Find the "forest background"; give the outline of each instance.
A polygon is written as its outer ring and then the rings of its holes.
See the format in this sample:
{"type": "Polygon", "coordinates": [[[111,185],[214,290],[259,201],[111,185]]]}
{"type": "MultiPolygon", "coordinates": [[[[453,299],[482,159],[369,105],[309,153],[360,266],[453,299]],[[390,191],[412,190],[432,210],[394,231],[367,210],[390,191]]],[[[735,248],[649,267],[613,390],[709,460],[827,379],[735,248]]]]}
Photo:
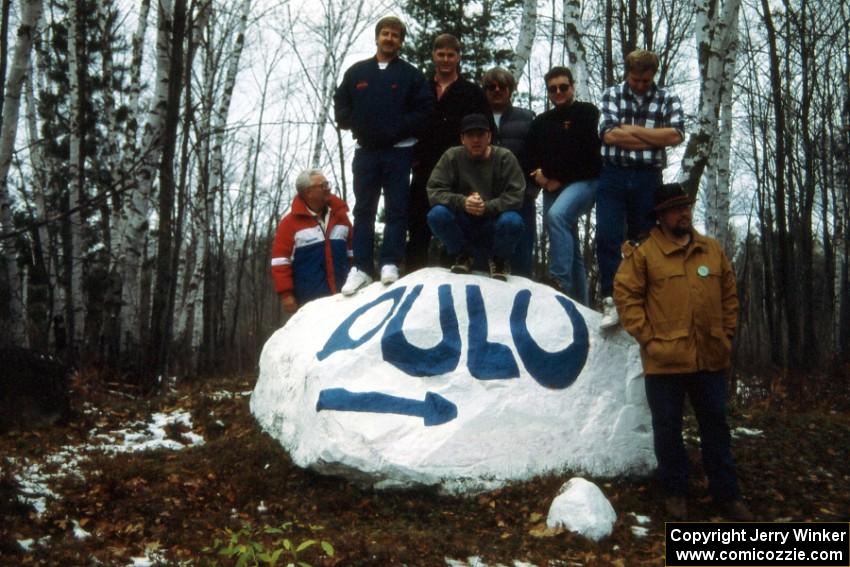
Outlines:
{"type": "MultiPolygon", "coordinates": [[[[285,321],[269,277],[270,246],[275,228],[294,196],[294,176],[305,167],[322,167],[340,195],[352,205],[350,165],[354,141],[332,121],[332,93],[347,66],[374,53],[373,26],[379,17],[393,12],[409,23],[404,56],[429,74],[431,39],[440,32],[453,32],[464,44],[462,71],[474,80],[496,63],[510,69],[520,81],[513,103],[540,112],[547,108],[542,76],[551,65],[566,64],[574,70],[579,99],[597,102],[603,89],[622,80],[622,56],[638,46],[658,52],[662,64],[655,81],[681,94],[687,115],[687,141],[675,150],[664,178],[681,180],[698,199],[700,225],[724,244],[736,269],[742,303],[735,367],[763,392],[784,392],[798,400],[850,385],[850,4],[847,0],[591,0],[375,1],[143,0],[3,0],[0,33],[0,318],[4,343],[48,351],[60,347],[75,364],[110,368],[150,391],[166,376],[193,376],[230,371],[253,371],[264,341],[285,321]]],[[[585,258],[595,285],[593,216],[582,222],[585,258]]],[[[546,241],[543,234],[535,251],[536,274],[546,274],[546,241]]]]}

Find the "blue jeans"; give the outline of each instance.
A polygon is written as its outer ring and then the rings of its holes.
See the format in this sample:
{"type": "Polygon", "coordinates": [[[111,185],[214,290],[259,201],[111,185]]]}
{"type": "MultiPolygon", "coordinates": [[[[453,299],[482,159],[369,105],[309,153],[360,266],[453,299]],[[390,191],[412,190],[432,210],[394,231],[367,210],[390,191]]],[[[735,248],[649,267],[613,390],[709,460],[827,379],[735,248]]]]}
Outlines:
{"type": "Polygon", "coordinates": [[[699,425],[703,465],[709,480],[709,492],[716,501],[723,502],[740,499],[741,495],[731,451],[731,438],[725,415],[726,385],[725,371],[711,372],[702,371],[693,374],[647,375],[645,379],[646,396],[651,410],[655,453],[658,461],[658,475],[664,489],[668,496],[685,496],[688,491],[689,463],[682,437],[682,424],[684,397],[687,393],[699,425]]]}
{"type": "Polygon", "coordinates": [[[593,207],[597,188],[597,179],[576,181],[555,192],[543,191],[543,212],[550,243],[549,273],[567,295],[585,305],[589,303],[587,276],[582,254],[581,245],[578,233],[578,219],[593,207]]]}
{"type": "Polygon", "coordinates": [[[353,246],[354,263],[357,268],[371,275],[374,271],[374,249],[375,223],[382,187],[384,196],[385,224],[380,254],[380,265],[401,264],[403,260],[407,225],[408,195],[409,191],[412,148],[401,148],[369,149],[357,148],[353,160],[353,187],[355,199],[354,212],[353,246]]]}
{"type": "Polygon", "coordinates": [[[597,258],[599,268],[601,293],[604,298],[613,295],[613,280],[621,260],[621,249],[624,239],[624,223],[627,228],[626,233],[628,239],[637,239],[641,234],[649,231],[654,226],[655,221],[652,215],[655,189],[660,186],[662,179],[661,169],[648,167],[644,168],[612,166],[605,164],[602,169],[599,180],[596,207],[596,224],[597,258]]]}
{"type": "Polygon", "coordinates": [[[512,273],[526,277],[531,278],[533,270],[533,250],[536,237],[536,199],[532,199],[527,193],[524,198],[522,207],[519,212],[522,218],[524,224],[524,228],[510,261],[512,273]]]}
{"type": "Polygon", "coordinates": [[[463,211],[455,211],[443,205],[436,205],[429,211],[427,219],[432,232],[444,245],[449,256],[456,256],[462,251],[472,252],[473,247],[483,249],[488,255],[506,259],[510,259],[519,238],[523,230],[523,221],[518,211],[505,211],[495,216],[478,217],[470,215],[463,211]]]}

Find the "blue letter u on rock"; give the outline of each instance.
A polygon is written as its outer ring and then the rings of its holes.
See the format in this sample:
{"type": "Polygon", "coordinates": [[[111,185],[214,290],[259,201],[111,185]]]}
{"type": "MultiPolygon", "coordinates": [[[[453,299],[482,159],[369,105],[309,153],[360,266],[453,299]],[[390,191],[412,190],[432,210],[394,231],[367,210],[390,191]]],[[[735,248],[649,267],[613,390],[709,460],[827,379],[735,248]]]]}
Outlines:
{"type": "Polygon", "coordinates": [[[588,329],[583,318],[571,301],[562,296],[556,296],[556,300],[561,304],[570,320],[573,331],[573,342],[565,348],[554,353],[546,351],[539,347],[529,334],[527,323],[528,310],[531,294],[530,290],[521,290],[515,298],[510,318],[511,333],[518,353],[527,371],[542,386],[554,389],[563,389],[574,383],[585,365],[589,349],[588,329]]]}
{"type": "Polygon", "coordinates": [[[480,380],[519,378],[519,370],[513,355],[509,347],[503,344],[488,341],[488,327],[486,313],[483,299],[479,285],[466,285],[466,296],[469,319],[469,328],[468,332],[469,340],[467,365],[472,376],[480,380]]]}
{"type": "Polygon", "coordinates": [[[443,337],[439,344],[430,348],[420,348],[409,343],[405,337],[402,329],[404,321],[412,306],[422,291],[423,285],[419,284],[414,287],[394,316],[387,325],[381,343],[384,360],[411,376],[435,376],[453,371],[459,364],[461,345],[458,322],[454,306],[450,285],[446,284],[440,285],[438,289],[440,325],[443,337]]]}
{"type": "Polygon", "coordinates": [[[349,315],[332,334],[324,346],[317,354],[318,361],[322,361],[337,351],[354,349],[365,343],[380,330],[395,310],[407,287],[401,286],[385,293],[374,300],[362,306],[349,315]],[[365,333],[358,339],[352,339],[350,335],[350,329],[363,314],[385,301],[393,301],[392,306],[387,314],[380,323],[365,333]]]}

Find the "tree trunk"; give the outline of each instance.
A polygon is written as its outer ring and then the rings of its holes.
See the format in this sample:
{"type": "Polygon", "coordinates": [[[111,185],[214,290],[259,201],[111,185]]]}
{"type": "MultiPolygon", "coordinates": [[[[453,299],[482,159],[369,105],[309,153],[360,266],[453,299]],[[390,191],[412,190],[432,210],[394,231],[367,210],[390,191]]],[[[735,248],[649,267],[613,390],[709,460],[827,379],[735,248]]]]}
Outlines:
{"type": "MultiPolygon", "coordinates": [[[[119,248],[119,256],[112,271],[116,282],[120,281],[121,292],[120,337],[121,351],[139,365],[141,358],[141,345],[142,323],[146,318],[142,312],[142,262],[144,257],[152,186],[160,150],[163,115],[168,83],[168,36],[166,22],[159,21],[157,39],[157,67],[153,100],[142,135],[141,143],[137,140],[138,122],[142,113],[139,107],[144,41],[150,4],[150,0],[142,0],[137,28],[133,36],[128,103],[129,113],[125,134],[123,162],[121,172],[124,177],[121,188],[124,202],[122,210],[119,248]]],[[[168,0],[164,4],[171,6],[168,0]]]]}
{"type": "Polygon", "coordinates": [[[697,49],[701,80],[700,97],[696,129],[689,137],[683,158],[680,180],[693,198],[698,193],[700,179],[712,153],[712,145],[718,133],[718,118],[725,91],[733,89],[737,43],[737,23],[741,0],[726,0],[721,8],[718,0],[697,0],[695,29],[697,42],[697,49]]]}
{"type": "MultiPolygon", "coordinates": [[[[159,172],[159,191],[156,271],[151,319],[151,347],[149,352],[153,357],[147,370],[152,373],[149,378],[166,378],[168,370],[174,308],[173,303],[175,278],[172,272],[173,222],[175,186],[175,159],[181,95],[183,88],[184,41],[186,33],[186,0],[175,0],[173,11],[161,14],[166,18],[171,15],[170,66],[168,73],[167,98],[162,144],[162,157],[159,172]]],[[[160,0],[160,10],[164,12],[167,8],[165,0],[160,0]]]]}
{"type": "Polygon", "coordinates": [[[789,386],[789,391],[797,400],[801,399],[802,389],[802,382],[797,373],[803,363],[799,356],[800,340],[798,322],[797,298],[791,296],[789,289],[795,276],[792,269],[793,261],[787,232],[788,228],[786,212],[786,149],[785,142],[787,134],[785,124],[785,110],[782,98],[783,88],[783,80],[780,65],[780,58],[775,29],[768,0],[761,0],[762,16],[768,36],[768,52],[770,64],[770,88],[773,106],[774,120],[774,169],[775,179],[774,206],[776,217],[777,262],[776,295],[777,304],[784,314],[784,320],[788,344],[789,386]]]}
{"type": "Polygon", "coordinates": [[[569,64],[573,75],[576,97],[588,97],[587,53],[584,45],[584,28],[581,17],[581,0],[563,0],[563,15],[565,30],[565,43],[569,59],[569,64]]]}
{"type": "MultiPolygon", "coordinates": [[[[14,150],[20,107],[20,100],[27,72],[30,68],[30,56],[42,9],[41,0],[22,0],[21,18],[11,67],[4,90],[5,99],[2,120],[0,127],[0,234],[11,233],[14,229],[11,211],[11,200],[8,188],[8,176],[14,150]]],[[[17,263],[17,256],[14,238],[0,238],[0,248],[5,269],[0,274],[8,291],[8,304],[5,310],[0,305],[0,323],[3,327],[5,339],[13,345],[22,346],[27,345],[26,323],[24,316],[23,298],[17,263]]]]}
{"type": "Polygon", "coordinates": [[[83,111],[84,87],[80,59],[83,36],[82,16],[79,12],[78,0],[68,0],[68,72],[70,84],[69,103],[70,111],[69,124],[70,154],[68,168],[68,189],[70,197],[69,208],[72,212],[69,218],[71,246],[70,273],[70,292],[72,308],[72,317],[68,323],[70,334],[72,352],[78,355],[82,353],[85,330],[85,295],[83,287],[83,272],[85,261],[83,250],[83,228],[84,222],[82,206],[83,202],[84,165],[82,152],[83,128],[83,111]]]}
{"type": "MultiPolygon", "coordinates": [[[[120,347],[121,278],[115,272],[115,262],[120,252],[122,220],[121,216],[123,195],[120,191],[123,180],[121,168],[121,145],[122,133],[118,124],[113,88],[117,86],[111,45],[105,45],[102,51],[102,61],[101,66],[105,88],[103,94],[103,113],[106,123],[105,145],[98,153],[99,159],[103,160],[107,176],[106,182],[101,184],[100,202],[104,225],[107,225],[103,235],[105,246],[110,259],[109,278],[103,296],[103,315],[99,334],[103,341],[102,345],[104,358],[107,364],[117,365],[120,347]]],[[[100,0],[97,4],[98,22],[101,37],[110,38],[114,30],[111,26],[112,3],[100,0]]]]}
{"type": "Polygon", "coordinates": [[[716,142],[712,146],[712,151],[708,165],[705,193],[707,206],[706,215],[706,222],[707,234],[714,236],[720,243],[731,258],[733,251],[733,243],[729,225],[730,219],[730,178],[731,174],[730,165],[732,134],[734,128],[732,112],[732,89],[724,89],[721,105],[721,113],[716,142]]]}
{"type": "MultiPolygon", "coordinates": [[[[9,20],[11,8],[11,0],[2,0],[2,6],[0,8],[0,85],[5,85],[8,59],[8,34],[9,20]]],[[[2,117],[5,94],[3,90],[0,90],[0,122],[2,122],[2,117]]]]}
{"type": "Polygon", "coordinates": [[[514,56],[509,66],[509,70],[515,78],[518,83],[530,58],[537,29],[537,0],[524,0],[523,5],[522,18],[520,24],[519,34],[514,51],[514,56]]]}

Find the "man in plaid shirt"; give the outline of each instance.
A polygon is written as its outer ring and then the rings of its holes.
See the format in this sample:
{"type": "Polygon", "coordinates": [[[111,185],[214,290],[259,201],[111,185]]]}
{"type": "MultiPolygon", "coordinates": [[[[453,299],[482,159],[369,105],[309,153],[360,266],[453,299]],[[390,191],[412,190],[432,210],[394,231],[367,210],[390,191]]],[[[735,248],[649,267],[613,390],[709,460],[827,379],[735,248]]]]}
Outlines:
{"type": "Polygon", "coordinates": [[[626,235],[629,240],[636,240],[652,228],[653,194],[662,181],[662,171],[666,164],[666,147],[678,145],[684,138],[684,116],[679,98],[667,90],[657,86],[653,80],[659,64],[657,54],[641,49],[629,53],[625,59],[626,81],[605,90],[602,99],[599,132],[602,143],[601,150],[603,165],[599,179],[596,208],[597,251],[603,306],[602,328],[614,327],[619,321],[613,298],[613,281],[621,259],[620,249],[624,239],[623,225],[625,220],[627,228],[626,235]]]}

